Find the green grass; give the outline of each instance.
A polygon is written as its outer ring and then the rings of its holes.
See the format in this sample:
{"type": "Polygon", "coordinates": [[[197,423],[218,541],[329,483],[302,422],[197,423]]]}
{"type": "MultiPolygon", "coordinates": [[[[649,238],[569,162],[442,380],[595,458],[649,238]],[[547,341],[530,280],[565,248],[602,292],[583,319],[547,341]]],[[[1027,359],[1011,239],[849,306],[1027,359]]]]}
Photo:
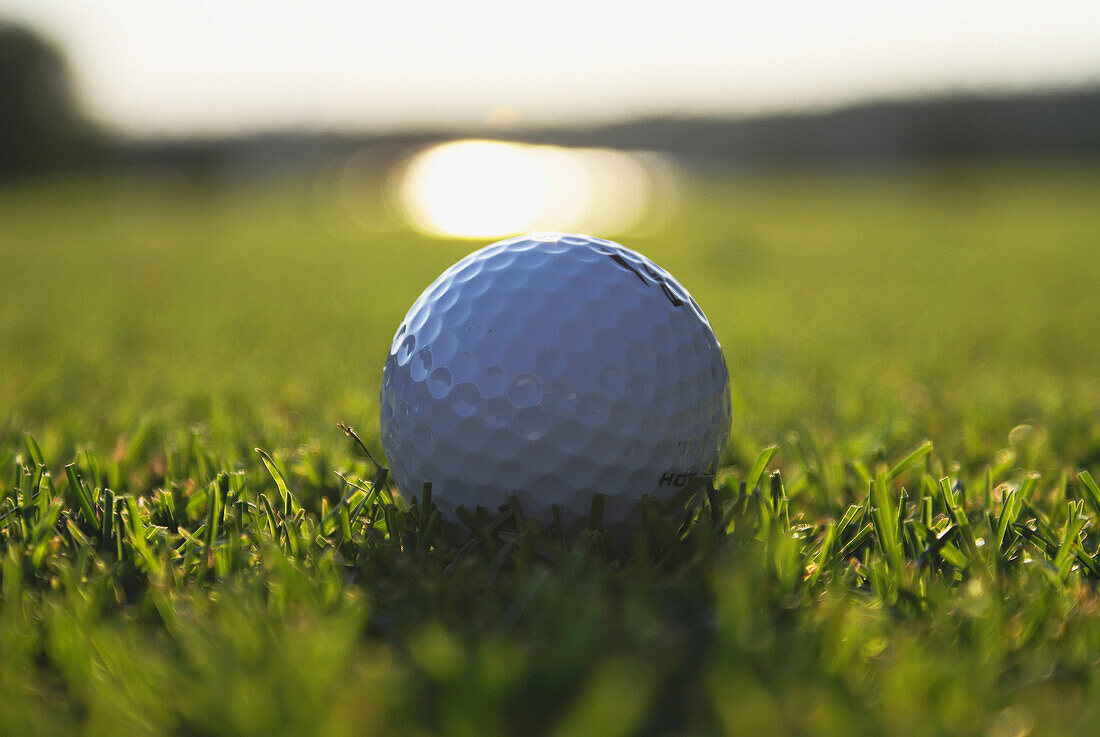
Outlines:
{"type": "Polygon", "coordinates": [[[0,191],[0,251],[4,297],[0,320],[0,734],[505,734],[1054,735],[1090,733],[1100,718],[1100,487],[1100,213],[1100,166],[1068,162],[942,163],[912,170],[808,171],[696,180],[670,228],[624,240],[676,274],[709,315],[727,354],[734,392],[734,429],[720,482],[687,516],[658,513],[626,540],[594,531],[570,541],[505,513],[457,531],[399,498],[335,423],[353,424],[376,455],[379,371],[394,329],[418,292],[474,243],[429,240],[406,231],[373,204],[352,218],[324,183],[77,179],[8,186],[0,191]]]}

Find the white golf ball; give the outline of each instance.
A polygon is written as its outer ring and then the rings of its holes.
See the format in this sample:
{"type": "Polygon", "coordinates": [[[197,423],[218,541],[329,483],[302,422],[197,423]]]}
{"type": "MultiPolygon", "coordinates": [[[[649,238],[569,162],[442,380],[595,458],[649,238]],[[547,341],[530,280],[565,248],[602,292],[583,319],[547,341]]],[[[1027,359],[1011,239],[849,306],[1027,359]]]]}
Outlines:
{"type": "Polygon", "coordinates": [[[381,394],[381,435],[394,480],[409,497],[418,497],[425,483],[432,483],[432,499],[446,516],[457,508],[498,510],[514,492],[525,515],[550,523],[557,504],[567,525],[587,519],[595,493],[605,494],[604,523],[613,525],[627,520],[646,496],[660,502],[675,496],[699,476],[714,475],[727,441],[731,419],[728,371],[718,342],[700,307],[671,275],[640,254],[609,241],[582,235],[540,234],[500,241],[470,254],[443,273],[416,300],[397,331],[384,367],[381,394]]]}

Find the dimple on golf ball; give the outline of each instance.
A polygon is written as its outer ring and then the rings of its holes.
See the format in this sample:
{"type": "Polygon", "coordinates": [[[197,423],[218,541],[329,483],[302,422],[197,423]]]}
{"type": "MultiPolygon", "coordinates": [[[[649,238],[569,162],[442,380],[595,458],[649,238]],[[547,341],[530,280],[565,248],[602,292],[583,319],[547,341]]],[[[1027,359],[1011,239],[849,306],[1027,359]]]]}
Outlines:
{"type": "Polygon", "coordinates": [[[557,504],[567,524],[587,519],[595,493],[605,494],[604,522],[611,525],[628,519],[644,495],[659,502],[677,495],[693,478],[714,474],[727,441],[731,419],[728,371],[718,342],[701,308],[672,276],[645,257],[614,242],[582,235],[540,234],[503,240],[470,254],[445,271],[416,300],[397,331],[384,366],[380,403],[382,443],[395,481],[406,494],[418,498],[425,483],[432,483],[432,499],[446,516],[458,507],[496,509],[514,492],[524,514],[550,523],[557,504]]]}

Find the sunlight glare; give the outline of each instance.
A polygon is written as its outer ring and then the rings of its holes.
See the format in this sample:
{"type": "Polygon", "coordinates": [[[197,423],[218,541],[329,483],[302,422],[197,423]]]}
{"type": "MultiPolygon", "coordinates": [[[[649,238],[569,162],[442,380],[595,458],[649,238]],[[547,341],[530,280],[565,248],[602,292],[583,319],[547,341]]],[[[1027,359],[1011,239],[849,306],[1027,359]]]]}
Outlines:
{"type": "Polygon", "coordinates": [[[464,140],[440,144],[416,153],[401,169],[397,178],[397,195],[403,214],[414,228],[433,235],[482,239],[536,231],[574,231],[606,234],[622,233],[638,225],[651,212],[660,187],[670,184],[652,165],[653,155],[600,149],[576,149],[485,140],[464,140]]]}
{"type": "Polygon", "coordinates": [[[530,223],[538,222],[551,199],[552,184],[549,173],[537,157],[518,145],[484,141],[460,141],[439,146],[422,153],[410,162],[403,181],[402,198],[415,222],[434,232],[469,238],[482,238],[524,231],[530,223]]]}

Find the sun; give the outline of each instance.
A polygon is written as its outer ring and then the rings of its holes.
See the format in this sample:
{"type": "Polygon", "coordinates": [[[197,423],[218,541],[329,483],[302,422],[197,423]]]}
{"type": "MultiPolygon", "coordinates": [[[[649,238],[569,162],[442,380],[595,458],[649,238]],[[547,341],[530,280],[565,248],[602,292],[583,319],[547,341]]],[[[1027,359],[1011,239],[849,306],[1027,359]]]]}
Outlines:
{"type": "Polygon", "coordinates": [[[421,232],[456,238],[485,239],[538,231],[569,231],[613,234],[627,232],[652,213],[657,190],[662,189],[667,196],[669,178],[653,156],[614,150],[570,148],[473,139],[443,143],[418,152],[405,164],[397,179],[398,199],[408,222],[421,232]]]}

